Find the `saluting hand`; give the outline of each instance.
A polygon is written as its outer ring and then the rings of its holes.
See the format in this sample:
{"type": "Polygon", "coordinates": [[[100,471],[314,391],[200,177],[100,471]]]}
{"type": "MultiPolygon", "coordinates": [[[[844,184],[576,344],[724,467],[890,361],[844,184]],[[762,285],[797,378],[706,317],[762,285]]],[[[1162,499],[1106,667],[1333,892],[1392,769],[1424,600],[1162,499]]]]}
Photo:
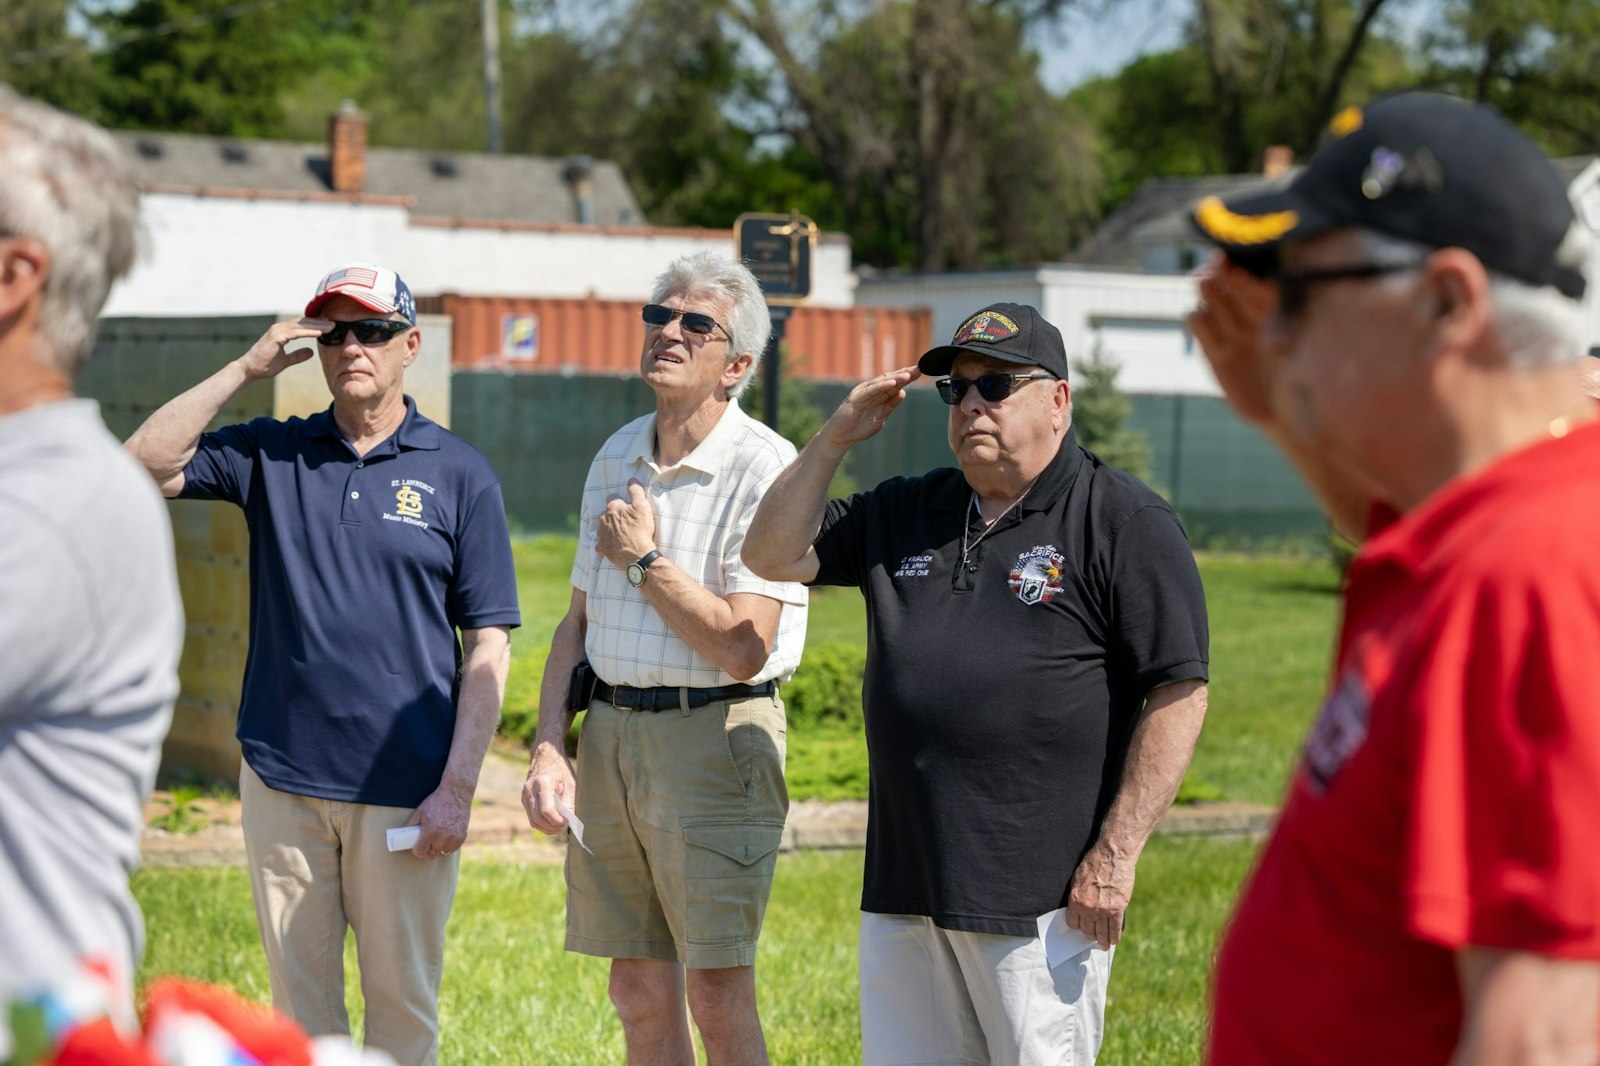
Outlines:
{"type": "Polygon", "coordinates": [[[818,434],[836,447],[846,448],[872,437],[882,429],[890,414],[906,397],[905,387],[923,375],[914,365],[886,373],[857,385],[848,395],[818,434]]]}
{"type": "Polygon", "coordinates": [[[315,352],[313,347],[301,347],[291,351],[286,350],[286,346],[297,341],[317,338],[334,326],[334,321],[318,318],[302,318],[298,320],[275,323],[263,335],[237,362],[252,381],[274,377],[289,367],[305,361],[315,352]]]}
{"type": "Polygon", "coordinates": [[[1277,296],[1275,283],[1255,276],[1217,252],[1199,276],[1199,304],[1188,317],[1188,327],[1200,345],[1230,405],[1246,420],[1259,425],[1275,421],[1273,397],[1278,372],[1260,342],[1261,329],[1276,307],[1277,296]]]}
{"type": "Polygon", "coordinates": [[[625,568],[656,548],[655,538],[657,519],[654,504],[643,484],[636,479],[630,479],[627,488],[627,500],[611,500],[598,518],[597,551],[619,568],[625,568]]]}

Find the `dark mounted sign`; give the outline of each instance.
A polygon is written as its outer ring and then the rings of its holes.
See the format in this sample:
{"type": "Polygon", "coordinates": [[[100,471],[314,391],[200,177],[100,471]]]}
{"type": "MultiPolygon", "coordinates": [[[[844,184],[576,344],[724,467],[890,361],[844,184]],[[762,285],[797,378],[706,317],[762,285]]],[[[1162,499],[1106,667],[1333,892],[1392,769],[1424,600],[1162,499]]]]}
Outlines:
{"type": "Polygon", "coordinates": [[[819,230],[813,221],[796,213],[784,214],[744,213],[735,220],[734,233],[738,256],[748,266],[759,282],[768,305],[794,306],[804,302],[811,292],[813,252],[819,230]]]}

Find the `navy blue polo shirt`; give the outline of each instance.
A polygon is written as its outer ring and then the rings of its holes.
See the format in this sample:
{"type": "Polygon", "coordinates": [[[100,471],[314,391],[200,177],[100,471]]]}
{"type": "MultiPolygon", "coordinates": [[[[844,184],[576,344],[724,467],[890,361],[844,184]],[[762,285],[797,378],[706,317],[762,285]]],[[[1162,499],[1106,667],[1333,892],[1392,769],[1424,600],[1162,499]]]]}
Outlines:
{"type": "Polygon", "coordinates": [[[1065,904],[1073,871],[1094,839],[1119,786],[1132,729],[1152,688],[1208,675],[1208,629],[1203,589],[1187,540],[1170,506],[1146,486],[1079,447],[1072,431],[1021,503],[986,528],[972,507],[972,490],[959,468],[891,480],[869,492],[829,503],[815,546],[821,567],[814,583],[861,587],[867,604],[868,644],[863,696],[869,759],[869,821],[862,907],[872,913],[929,915],[941,928],[1016,936],[1036,936],[1035,918],[1065,904]]]}
{"type": "Polygon", "coordinates": [[[249,530],[250,638],[237,731],[245,759],[266,784],[279,791],[348,802],[413,808],[438,787],[452,745],[461,655],[456,630],[520,624],[515,575],[500,485],[487,460],[468,443],[423,416],[406,396],[406,415],[398,431],[363,457],[357,455],[326,411],[305,419],[260,419],[204,434],[185,472],[181,498],[227,500],[243,508],[249,530]]]}

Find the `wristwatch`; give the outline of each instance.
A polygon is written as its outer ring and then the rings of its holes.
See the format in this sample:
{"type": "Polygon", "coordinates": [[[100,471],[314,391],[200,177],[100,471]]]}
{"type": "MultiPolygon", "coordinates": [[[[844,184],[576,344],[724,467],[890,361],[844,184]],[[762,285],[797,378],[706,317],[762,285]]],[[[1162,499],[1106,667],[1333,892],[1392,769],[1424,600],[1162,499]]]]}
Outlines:
{"type": "Polygon", "coordinates": [[[631,586],[638,589],[646,582],[648,568],[663,554],[658,550],[653,550],[626,568],[626,577],[631,586]]]}

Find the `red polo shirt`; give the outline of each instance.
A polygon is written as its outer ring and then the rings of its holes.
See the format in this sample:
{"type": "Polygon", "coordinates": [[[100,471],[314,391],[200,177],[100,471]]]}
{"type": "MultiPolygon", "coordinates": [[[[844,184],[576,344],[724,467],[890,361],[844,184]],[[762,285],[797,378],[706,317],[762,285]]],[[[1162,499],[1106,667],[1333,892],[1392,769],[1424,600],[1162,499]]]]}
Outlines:
{"type": "Polygon", "coordinates": [[[1454,953],[1469,946],[1529,951],[1561,958],[1600,960],[1600,424],[1513,453],[1481,471],[1455,480],[1371,539],[1351,570],[1332,690],[1313,727],[1281,817],[1225,935],[1217,965],[1209,1062],[1217,1066],[1247,1064],[1444,1064],[1456,1046],[1463,1014],[1454,953]]]}

